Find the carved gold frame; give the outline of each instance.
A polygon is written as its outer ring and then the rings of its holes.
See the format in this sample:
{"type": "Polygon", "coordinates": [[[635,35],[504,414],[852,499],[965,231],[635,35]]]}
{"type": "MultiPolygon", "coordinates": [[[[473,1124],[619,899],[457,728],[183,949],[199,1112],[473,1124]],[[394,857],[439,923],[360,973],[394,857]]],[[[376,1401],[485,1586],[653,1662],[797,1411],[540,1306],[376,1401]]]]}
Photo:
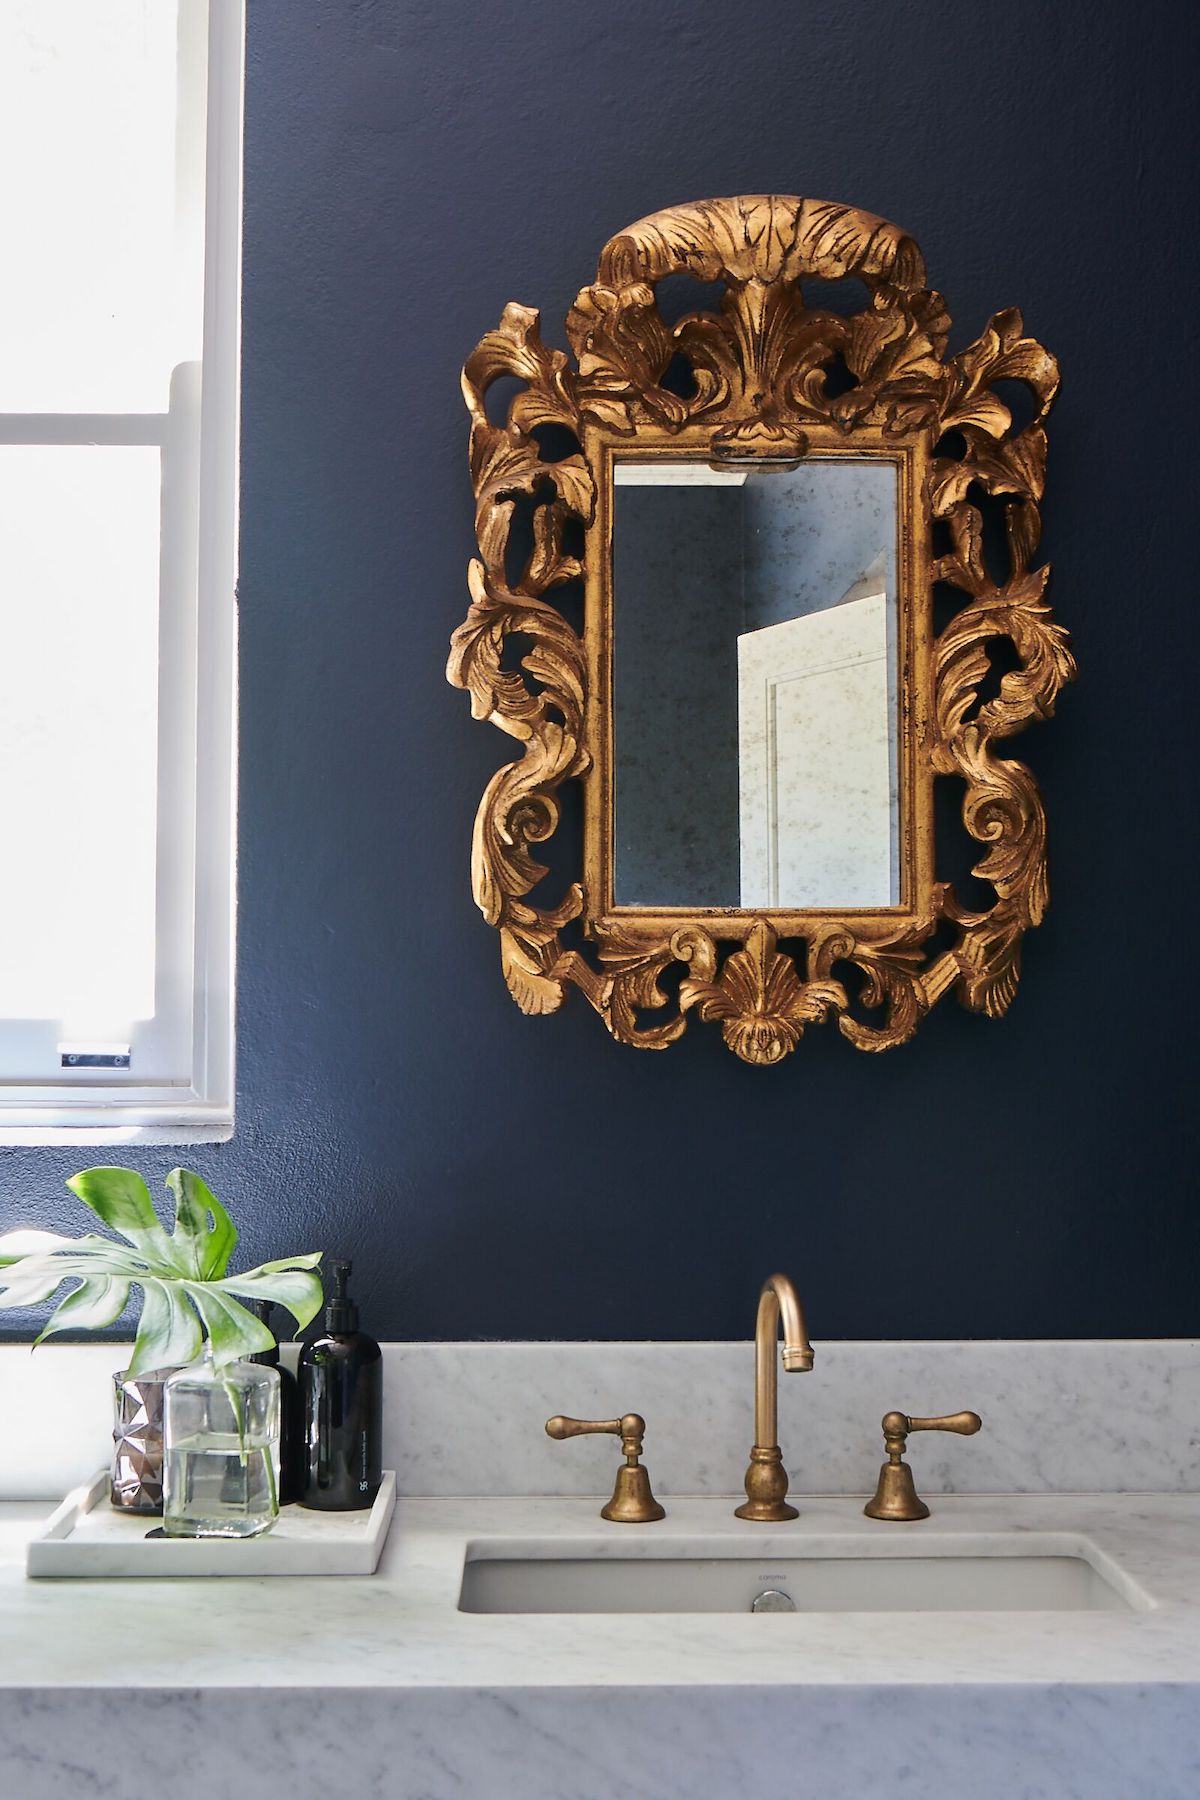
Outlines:
{"type": "Polygon", "coordinates": [[[1030,770],[995,753],[995,743],[1052,712],[1059,689],[1076,674],[1067,639],[1043,598],[1049,566],[1030,567],[1039,538],[1046,449],[1044,420],[1058,387],[1057,365],[1011,309],[996,315],[971,347],[947,357],[949,319],[913,241],[895,225],[853,208],[784,196],[746,196],[673,208],[635,223],[603,247],[596,282],[580,291],[566,324],[576,362],[541,343],[538,312],[511,303],[463,369],[479,556],[469,567],[470,612],[453,636],[447,678],[470,692],[473,711],[523,743],[523,754],[494,775],[478,807],[471,860],[475,902],[501,935],[502,968],[512,996],[525,1013],[555,1012],[576,986],[620,1041],[661,1049],[683,1034],[690,1014],[720,1022],[726,1044],[747,1063],[773,1064],[793,1049],[808,1024],[831,1016],[856,1047],[876,1051],[907,1041],[930,1006],[952,988],[966,1007],[1000,1017],[1017,989],[1022,933],[1041,921],[1047,902],[1044,809],[1030,770]],[[827,456],[889,456],[900,468],[901,837],[906,849],[900,906],[877,911],[616,908],[612,903],[611,517],[613,460],[620,455],[776,466],[827,456]],[[974,871],[997,895],[987,911],[968,911],[936,876],[932,794],[936,775],[962,777],[964,826],[986,849],[974,871]],[[532,851],[557,829],[561,784],[576,778],[585,784],[584,876],[551,908],[529,899],[545,872],[532,851]],[[669,327],[657,311],[656,283],[675,271],[726,284],[720,312],[695,311],[669,327]],[[854,275],[867,286],[870,304],[848,318],[811,304],[800,284],[854,275]],[[977,489],[1003,503],[1010,569],[1000,585],[987,572],[977,489]],[[517,496],[535,497],[533,549],[519,581],[510,585],[505,562],[517,496]],[[1020,662],[990,699],[980,697],[991,637],[1009,638],[1020,662]],[[583,575],[585,625],[581,637],[546,596],[583,575]],[[1033,419],[1020,428],[992,386],[1003,379],[1023,382],[1033,397],[1033,419]],[[524,382],[501,426],[488,421],[485,394],[504,375],[524,382]],[[544,458],[535,433],[543,426],[566,426],[580,448],[555,462],[544,458]],[[961,591],[965,603],[938,635],[933,632],[933,583],[961,591]],[[696,391],[686,399],[661,384],[677,353],[690,363],[696,391]],[[870,1024],[851,1014],[840,966],[859,969],[859,1002],[883,1016],[870,1024]],[[504,666],[505,639],[532,640],[517,669],[504,666]],[[563,543],[569,521],[586,528],[582,560],[563,543]],[[831,393],[826,376],[839,359],[854,385],[831,393]],[[685,965],[674,1002],[660,982],[672,964],[685,965]],[[803,972],[778,943],[804,945],[803,972]],[[582,943],[568,946],[562,934],[578,919],[582,943]],[[953,941],[930,949],[944,921],[953,941]]]}

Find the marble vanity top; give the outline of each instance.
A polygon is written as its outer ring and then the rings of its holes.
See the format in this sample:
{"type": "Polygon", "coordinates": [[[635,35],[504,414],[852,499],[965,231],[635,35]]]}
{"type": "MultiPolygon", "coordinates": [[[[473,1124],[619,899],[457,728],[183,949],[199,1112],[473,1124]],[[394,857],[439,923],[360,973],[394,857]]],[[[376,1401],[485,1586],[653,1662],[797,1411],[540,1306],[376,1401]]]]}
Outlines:
{"type": "Polygon", "coordinates": [[[1200,1496],[943,1496],[928,1522],[896,1527],[863,1518],[861,1498],[801,1497],[801,1518],[787,1526],[764,1528],[732,1518],[733,1497],[673,1497],[665,1521],[639,1528],[600,1521],[595,1499],[402,1499],[376,1577],[193,1581],[29,1581],[24,1577],[20,1545],[44,1509],[31,1505],[0,1507],[0,1686],[22,1689],[332,1687],[488,1689],[633,1686],[1025,1684],[1200,1683],[1200,1496]],[[457,1610],[464,1558],[477,1543],[494,1555],[581,1553],[648,1559],[699,1544],[706,1555],[755,1544],[764,1563],[812,1550],[849,1555],[975,1553],[1037,1533],[1052,1533],[1116,1566],[1142,1590],[1149,1606],[1103,1612],[733,1615],[479,1615],[457,1610]]]}
{"type": "Polygon", "coordinates": [[[108,1387],[120,1346],[0,1350],[0,1443],[22,1443],[25,1459],[1,1470],[0,1539],[0,1800],[111,1800],[146,1791],[145,1770],[168,1769],[177,1800],[240,1790],[249,1767],[292,1800],[353,1791],[356,1800],[738,1800],[767,1788],[851,1800],[885,1791],[918,1800],[1196,1800],[1200,1783],[1200,1343],[820,1344],[814,1373],[780,1383],[780,1434],[801,1518],[776,1529],[732,1517],[752,1427],[752,1345],[385,1345],[385,1440],[401,1494],[380,1569],[372,1578],[27,1581],[23,1543],[61,1496],[105,1459],[108,1387]],[[1043,1533],[1122,1573],[1148,1604],[1102,1611],[507,1614],[458,1611],[464,1559],[592,1554],[653,1559],[691,1548],[716,1557],[755,1544],[763,1556],[971,1553],[1033,1542],[1043,1533]],[[973,1406],[985,1419],[978,1436],[922,1442],[911,1460],[932,1518],[898,1527],[862,1517],[881,1462],[880,1414],[897,1405],[933,1414],[973,1406]],[[597,1516],[615,1470],[611,1438],[554,1443],[542,1429],[552,1412],[607,1418],[631,1407],[647,1417],[646,1457],[666,1519],[650,1526],[608,1525],[597,1516]]]}

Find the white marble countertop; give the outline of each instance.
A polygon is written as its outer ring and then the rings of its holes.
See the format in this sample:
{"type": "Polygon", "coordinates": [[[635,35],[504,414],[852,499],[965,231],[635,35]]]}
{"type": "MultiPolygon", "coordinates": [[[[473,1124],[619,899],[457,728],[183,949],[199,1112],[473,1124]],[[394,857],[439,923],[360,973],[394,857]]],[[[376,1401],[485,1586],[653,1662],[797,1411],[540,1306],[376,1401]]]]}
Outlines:
{"type": "Polygon", "coordinates": [[[1200,1683],[1200,1496],[1027,1496],[933,1498],[934,1516],[917,1526],[890,1526],[863,1518],[861,1498],[802,1498],[800,1519],[770,1530],[733,1519],[731,1497],[675,1497],[664,1522],[638,1529],[601,1522],[595,1499],[401,1500],[378,1573],[369,1578],[88,1581],[30,1581],[23,1576],[23,1540],[46,1510],[32,1503],[0,1505],[0,1688],[44,1691],[82,1687],[150,1690],[270,1688],[468,1689],[723,1686],[862,1686],[1200,1683]],[[678,1552],[688,1539],[712,1556],[753,1541],[766,1568],[780,1555],[985,1553],[997,1538],[1066,1533],[1057,1553],[1092,1548],[1136,1583],[1150,1604],[1141,1609],[1076,1612],[618,1615],[481,1615],[456,1610],[464,1557],[470,1545],[487,1542],[493,1554],[595,1554],[646,1559],[678,1552]]]}
{"type": "Polygon", "coordinates": [[[385,1345],[385,1449],[402,1493],[380,1569],[371,1577],[27,1581],[24,1539],[107,1454],[108,1392],[119,1345],[0,1347],[0,1439],[23,1446],[0,1474],[10,1504],[0,1504],[0,1797],[24,1800],[116,1800],[164,1781],[177,1800],[239,1791],[249,1767],[294,1800],[352,1791],[358,1800],[743,1800],[747,1792],[819,1793],[822,1800],[965,1800],[1198,1800],[1200,1762],[1200,1339],[1138,1342],[823,1344],[813,1374],[780,1382],[780,1437],[801,1519],[769,1530],[731,1516],[753,1428],[753,1347],[749,1343],[385,1345]],[[764,1560],[830,1550],[889,1555],[1009,1548],[1040,1533],[1125,1576],[1149,1602],[1135,1610],[902,1613],[484,1615],[457,1611],[464,1558],[472,1546],[514,1556],[593,1550],[621,1559],[756,1546],[764,1560]],[[985,1417],[979,1436],[922,1441],[912,1466],[934,1516],[910,1527],[866,1521],[860,1508],[880,1469],[880,1415],[892,1405],[930,1415],[971,1406],[985,1417]],[[597,1516],[615,1465],[611,1439],[554,1444],[541,1427],[552,1412],[607,1418],[632,1408],[648,1418],[647,1466],[669,1517],[648,1527],[609,1526],[597,1516]]]}

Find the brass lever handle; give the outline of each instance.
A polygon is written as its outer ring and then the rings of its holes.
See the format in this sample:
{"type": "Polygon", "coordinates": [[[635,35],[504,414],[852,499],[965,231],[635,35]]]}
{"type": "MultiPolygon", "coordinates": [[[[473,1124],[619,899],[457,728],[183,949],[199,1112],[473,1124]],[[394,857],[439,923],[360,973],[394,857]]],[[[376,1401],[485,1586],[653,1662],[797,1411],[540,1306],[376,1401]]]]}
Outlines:
{"type": "Polygon", "coordinates": [[[930,1430],[950,1432],[966,1436],[980,1431],[982,1419],[971,1410],[939,1417],[914,1417],[892,1410],[881,1421],[889,1460],[882,1465],[875,1494],[863,1509],[868,1517],[892,1521],[916,1521],[929,1516],[929,1508],[917,1495],[910,1467],[902,1460],[908,1435],[913,1432],[930,1430]]]}
{"type": "Polygon", "coordinates": [[[635,1435],[640,1439],[644,1436],[645,1422],[639,1415],[629,1414],[620,1419],[608,1420],[582,1420],[561,1415],[557,1415],[548,1420],[545,1428],[548,1435],[558,1440],[589,1434],[635,1435]]]}
{"type": "Polygon", "coordinates": [[[601,1510],[601,1517],[613,1522],[632,1523],[652,1522],[665,1517],[665,1511],[653,1496],[647,1471],[639,1463],[646,1426],[642,1416],[630,1413],[618,1419],[598,1421],[576,1419],[558,1414],[546,1422],[545,1430],[549,1436],[559,1441],[582,1435],[605,1434],[620,1436],[625,1463],[618,1468],[612,1499],[601,1510]]]}
{"type": "Polygon", "coordinates": [[[970,1410],[951,1415],[930,1418],[914,1417],[893,1413],[887,1414],[881,1424],[885,1434],[894,1433],[897,1429],[893,1421],[900,1420],[899,1432],[902,1436],[916,1431],[935,1430],[956,1433],[962,1435],[972,1435],[980,1430],[982,1422],[980,1416],[970,1410]]]}

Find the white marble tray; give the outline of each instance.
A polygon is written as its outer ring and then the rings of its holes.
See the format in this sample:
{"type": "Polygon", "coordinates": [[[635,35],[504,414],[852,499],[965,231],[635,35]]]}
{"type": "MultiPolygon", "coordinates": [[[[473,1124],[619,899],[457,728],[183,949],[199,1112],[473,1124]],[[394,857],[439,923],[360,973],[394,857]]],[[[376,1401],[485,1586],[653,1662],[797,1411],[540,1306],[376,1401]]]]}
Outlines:
{"type": "Polygon", "coordinates": [[[148,1536],[159,1528],[153,1518],[118,1512],[109,1505],[109,1471],[105,1469],[67,1496],[26,1549],[26,1575],[41,1578],[227,1576],[365,1575],[376,1571],[395,1506],[396,1473],[387,1470],[370,1511],[318,1512],[291,1505],[283,1508],[272,1531],[249,1539],[191,1539],[148,1536]]]}

